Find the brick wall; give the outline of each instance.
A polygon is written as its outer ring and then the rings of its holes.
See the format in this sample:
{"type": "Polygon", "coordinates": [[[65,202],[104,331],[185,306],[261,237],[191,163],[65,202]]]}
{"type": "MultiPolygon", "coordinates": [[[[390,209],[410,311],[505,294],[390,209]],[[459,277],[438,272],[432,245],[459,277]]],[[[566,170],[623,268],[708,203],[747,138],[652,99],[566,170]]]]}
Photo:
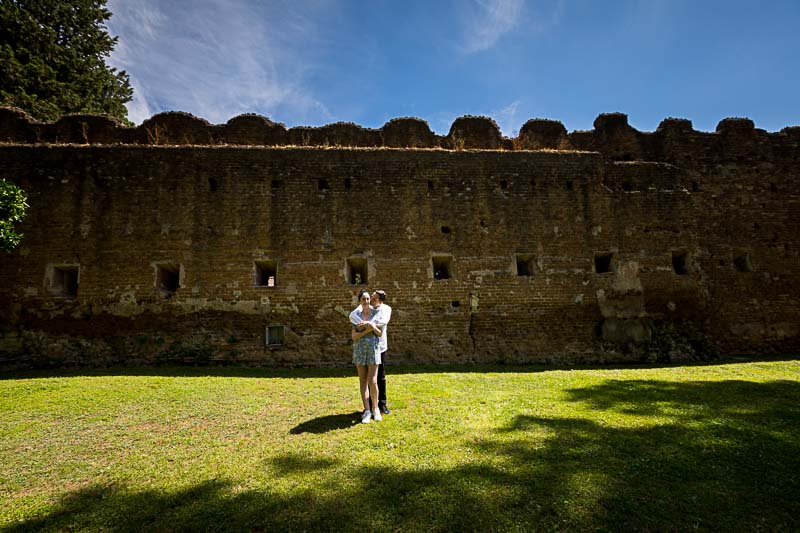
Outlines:
{"type": "MultiPolygon", "coordinates": [[[[490,132],[492,124],[470,116],[456,123],[447,139],[469,138],[459,148],[495,143],[486,150],[169,145],[150,143],[59,145],[15,138],[0,147],[2,175],[27,190],[30,206],[21,247],[0,262],[0,366],[229,361],[251,364],[346,365],[352,356],[347,315],[357,304],[348,264],[366,268],[367,288],[385,288],[395,312],[388,332],[393,362],[606,362],[710,357],[715,354],[789,352],[799,349],[798,137],[794,129],[767,135],[742,118],[723,121],[715,134],[695,132],[688,121],[666,120],[656,133],[644,134],[630,128],[624,115],[602,115],[591,132],[563,133],[553,121],[528,122],[519,139],[501,139],[490,132]],[[271,326],[283,329],[282,345],[266,346],[265,329],[271,326]],[[524,146],[542,148],[543,139],[569,151],[526,151],[524,146]]],[[[386,124],[392,143],[419,146],[432,142],[420,120],[404,119],[386,124]]],[[[238,135],[277,139],[283,127],[260,118],[237,118],[238,135]]],[[[359,137],[357,125],[335,125],[357,144],[383,137],[383,130],[359,137]]],[[[191,128],[171,127],[193,142],[212,142],[188,115],[191,128]]],[[[23,118],[0,111],[0,131],[22,131],[23,118]]],[[[37,125],[24,118],[32,138],[55,125],[37,125]]]]}

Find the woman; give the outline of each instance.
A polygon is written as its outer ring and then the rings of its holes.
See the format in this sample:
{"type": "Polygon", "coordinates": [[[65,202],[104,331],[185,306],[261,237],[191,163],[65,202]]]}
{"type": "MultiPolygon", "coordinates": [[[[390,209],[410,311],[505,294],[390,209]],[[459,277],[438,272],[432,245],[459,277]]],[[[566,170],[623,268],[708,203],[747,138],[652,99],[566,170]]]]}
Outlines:
{"type": "Polygon", "coordinates": [[[381,358],[379,343],[379,338],[382,332],[376,325],[370,322],[378,312],[370,307],[370,293],[363,289],[359,294],[360,311],[359,311],[361,322],[358,326],[353,325],[351,335],[354,342],[353,347],[353,362],[357,367],[359,378],[362,401],[365,410],[362,417],[362,423],[369,423],[371,419],[381,422],[382,418],[378,405],[377,373],[381,358]]]}

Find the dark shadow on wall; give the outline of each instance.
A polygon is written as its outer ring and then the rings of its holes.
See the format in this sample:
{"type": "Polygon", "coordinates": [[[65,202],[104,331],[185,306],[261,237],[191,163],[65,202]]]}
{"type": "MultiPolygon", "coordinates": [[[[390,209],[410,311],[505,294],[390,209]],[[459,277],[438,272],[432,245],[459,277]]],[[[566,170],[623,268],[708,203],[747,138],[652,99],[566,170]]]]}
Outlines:
{"type": "MultiPolygon", "coordinates": [[[[9,379],[29,379],[59,377],[100,376],[149,376],[172,377],[233,377],[266,378],[297,378],[356,377],[356,371],[353,366],[334,367],[253,367],[230,365],[209,365],[205,366],[156,366],[44,369],[0,371],[0,380],[9,379]]],[[[696,366],[712,366],[761,361],[791,361],[800,359],[800,354],[785,354],[766,356],[741,356],[721,358],[713,361],[683,363],[567,365],[522,364],[432,364],[428,365],[412,364],[391,364],[386,367],[387,376],[393,374],[488,373],[534,373],[568,369],[573,370],[667,368],[674,368],[696,366]]]]}
{"type": "Polygon", "coordinates": [[[760,383],[741,381],[678,383],[658,381],[621,380],[570,391],[570,403],[597,411],[590,419],[522,415],[476,441],[464,441],[464,446],[483,452],[453,468],[420,467],[403,470],[372,467],[351,471],[336,462],[290,454],[272,460],[280,475],[312,475],[319,491],[301,490],[289,495],[267,490],[236,491],[228,481],[209,481],[178,491],[131,491],[121,486],[99,485],[67,494],[51,514],[14,526],[7,531],[86,529],[104,528],[112,531],[281,530],[369,531],[374,530],[442,531],[510,530],[719,531],[797,531],[800,527],[797,503],[800,499],[800,383],[787,381],[760,383]],[[613,425],[601,422],[612,412],[638,414],[627,426],[624,417],[613,425]]]}

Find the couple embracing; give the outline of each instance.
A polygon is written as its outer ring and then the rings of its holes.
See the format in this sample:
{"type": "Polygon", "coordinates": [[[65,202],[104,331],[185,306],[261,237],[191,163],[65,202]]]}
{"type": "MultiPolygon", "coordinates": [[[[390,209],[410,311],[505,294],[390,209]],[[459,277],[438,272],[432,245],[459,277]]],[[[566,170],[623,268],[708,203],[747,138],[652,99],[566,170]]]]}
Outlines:
{"type": "Polygon", "coordinates": [[[362,423],[368,423],[372,420],[381,421],[383,414],[390,414],[387,404],[384,363],[388,346],[386,329],[391,317],[392,308],[386,302],[386,293],[382,290],[376,290],[371,294],[365,290],[361,290],[358,296],[360,305],[348,316],[352,325],[353,353],[353,362],[357,367],[359,378],[361,396],[364,408],[362,423]]]}

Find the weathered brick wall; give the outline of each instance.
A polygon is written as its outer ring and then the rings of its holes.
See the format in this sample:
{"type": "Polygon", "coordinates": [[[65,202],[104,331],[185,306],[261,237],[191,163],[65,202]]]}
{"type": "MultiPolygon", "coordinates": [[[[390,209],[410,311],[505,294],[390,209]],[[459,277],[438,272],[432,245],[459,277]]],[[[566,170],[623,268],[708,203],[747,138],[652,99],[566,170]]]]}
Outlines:
{"type": "MultiPolygon", "coordinates": [[[[0,148],[2,174],[28,191],[30,211],[23,228],[24,244],[0,263],[0,366],[91,364],[218,360],[262,364],[348,365],[351,351],[346,314],[356,305],[356,287],[347,280],[347,258],[367,261],[369,288],[385,288],[394,311],[389,340],[394,362],[604,362],[664,358],[704,357],[716,353],[795,351],[799,348],[798,136],[793,128],[767,135],[745,120],[724,120],[715,134],[695,132],[688,121],[668,120],[655,133],[643,134],[629,127],[624,115],[603,115],[593,131],[567,134],[552,121],[528,122],[519,139],[508,140],[492,133],[493,123],[468,117],[455,123],[448,137],[436,139],[421,120],[402,118],[374,131],[343,124],[320,129],[365,145],[373,141],[418,147],[432,142],[464,148],[491,142],[492,150],[223,146],[151,146],[141,144],[53,145],[17,138],[0,148]],[[52,293],[58,269],[79,269],[76,297],[52,293]],[[179,287],[168,300],[157,286],[157,265],[179,268],[179,287]],[[255,263],[275,262],[278,277],[274,287],[254,286],[255,263]],[[266,347],[265,327],[284,326],[283,345],[266,347]],[[435,279],[433,257],[450,258],[450,279],[435,279]],[[574,151],[525,151],[551,143],[574,151]],[[597,273],[602,257],[608,257],[608,273],[597,273]]],[[[258,134],[265,145],[293,132],[256,116],[232,119],[241,139],[258,134]]],[[[215,139],[191,117],[170,113],[172,138],[208,143],[215,139]]],[[[49,128],[0,109],[0,133],[15,129],[35,137],[49,128]]],[[[115,134],[136,129],[114,126],[115,134]]]]}

